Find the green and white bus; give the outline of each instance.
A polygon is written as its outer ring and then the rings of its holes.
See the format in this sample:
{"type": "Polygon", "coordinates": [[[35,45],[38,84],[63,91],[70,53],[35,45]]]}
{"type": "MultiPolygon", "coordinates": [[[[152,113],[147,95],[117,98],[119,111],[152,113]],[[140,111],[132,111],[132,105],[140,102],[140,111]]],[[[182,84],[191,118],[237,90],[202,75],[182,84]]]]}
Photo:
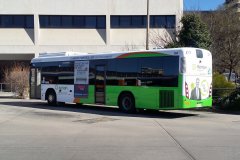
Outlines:
{"type": "Polygon", "coordinates": [[[123,112],[133,112],[137,109],[151,109],[158,110],[181,109],[186,109],[200,107],[208,107],[212,106],[212,56],[210,52],[204,49],[192,48],[176,48],[172,49],[163,49],[143,51],[139,51],[115,53],[98,53],[94,54],[70,52],[52,53],[44,53],[39,55],[39,57],[32,59],[31,63],[30,82],[30,98],[40,98],[47,101],[49,105],[54,105],[60,102],[83,104],[96,104],[114,106],[118,106],[123,112]]]}

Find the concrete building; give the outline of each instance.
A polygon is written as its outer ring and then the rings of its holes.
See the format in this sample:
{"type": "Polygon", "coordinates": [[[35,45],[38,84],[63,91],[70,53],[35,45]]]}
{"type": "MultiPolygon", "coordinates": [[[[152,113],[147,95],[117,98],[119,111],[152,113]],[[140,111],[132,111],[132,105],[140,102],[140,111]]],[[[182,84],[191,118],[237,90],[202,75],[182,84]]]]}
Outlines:
{"type": "MultiPolygon", "coordinates": [[[[144,49],[146,42],[146,24],[147,0],[0,0],[0,67],[14,61],[28,61],[42,52],[76,51],[81,52],[98,52],[119,51],[131,49],[144,49]]],[[[149,0],[150,3],[149,8],[151,22],[150,30],[156,30],[160,33],[173,33],[179,25],[183,10],[183,0],[149,0]]]]}

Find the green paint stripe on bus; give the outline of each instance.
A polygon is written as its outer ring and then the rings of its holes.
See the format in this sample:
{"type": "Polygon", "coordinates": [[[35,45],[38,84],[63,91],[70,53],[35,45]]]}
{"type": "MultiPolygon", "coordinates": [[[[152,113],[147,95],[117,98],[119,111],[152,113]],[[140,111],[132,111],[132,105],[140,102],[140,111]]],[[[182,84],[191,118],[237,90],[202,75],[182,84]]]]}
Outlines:
{"type": "Polygon", "coordinates": [[[198,100],[191,100],[184,96],[182,98],[182,103],[183,109],[195,108],[202,107],[212,107],[212,97],[206,98],[208,99],[198,100]]]}

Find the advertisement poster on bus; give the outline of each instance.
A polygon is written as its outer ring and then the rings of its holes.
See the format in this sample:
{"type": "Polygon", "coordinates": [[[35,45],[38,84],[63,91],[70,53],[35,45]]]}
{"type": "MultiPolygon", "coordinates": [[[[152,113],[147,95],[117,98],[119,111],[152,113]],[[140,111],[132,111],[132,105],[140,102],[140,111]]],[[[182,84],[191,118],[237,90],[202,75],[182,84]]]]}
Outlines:
{"type": "Polygon", "coordinates": [[[212,87],[212,81],[211,77],[203,76],[205,77],[197,76],[186,76],[185,79],[185,93],[186,97],[192,100],[203,100],[211,97],[212,87]]]}
{"type": "Polygon", "coordinates": [[[193,100],[204,100],[210,98],[212,95],[212,58],[210,52],[205,54],[202,58],[196,58],[196,54],[188,54],[189,58],[186,62],[186,73],[184,74],[185,92],[183,92],[183,95],[186,95],[187,98],[193,100]]]}
{"type": "Polygon", "coordinates": [[[89,68],[89,61],[75,61],[74,68],[74,97],[77,98],[84,98],[88,97],[88,84],[89,68]]]}
{"type": "Polygon", "coordinates": [[[74,97],[77,98],[87,98],[88,96],[88,85],[84,84],[75,84],[74,87],[74,97]]]}

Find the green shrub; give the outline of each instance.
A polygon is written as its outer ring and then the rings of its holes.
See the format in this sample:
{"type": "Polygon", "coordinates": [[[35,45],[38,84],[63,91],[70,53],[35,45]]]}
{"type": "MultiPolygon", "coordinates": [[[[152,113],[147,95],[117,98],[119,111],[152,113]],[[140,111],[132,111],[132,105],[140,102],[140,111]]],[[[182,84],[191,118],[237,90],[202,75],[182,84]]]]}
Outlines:
{"type": "Polygon", "coordinates": [[[236,87],[234,83],[230,82],[227,81],[224,75],[218,73],[214,73],[213,76],[213,88],[234,88],[236,87]]]}
{"type": "Polygon", "coordinates": [[[218,73],[214,73],[213,76],[213,96],[214,100],[223,99],[223,98],[228,96],[234,91],[236,87],[234,83],[230,82],[227,81],[224,75],[218,73]]]}
{"type": "Polygon", "coordinates": [[[240,92],[239,87],[237,90],[234,83],[230,82],[227,81],[224,75],[218,73],[214,73],[213,76],[213,101],[218,108],[219,106],[219,109],[228,110],[240,110],[240,92]]]}

